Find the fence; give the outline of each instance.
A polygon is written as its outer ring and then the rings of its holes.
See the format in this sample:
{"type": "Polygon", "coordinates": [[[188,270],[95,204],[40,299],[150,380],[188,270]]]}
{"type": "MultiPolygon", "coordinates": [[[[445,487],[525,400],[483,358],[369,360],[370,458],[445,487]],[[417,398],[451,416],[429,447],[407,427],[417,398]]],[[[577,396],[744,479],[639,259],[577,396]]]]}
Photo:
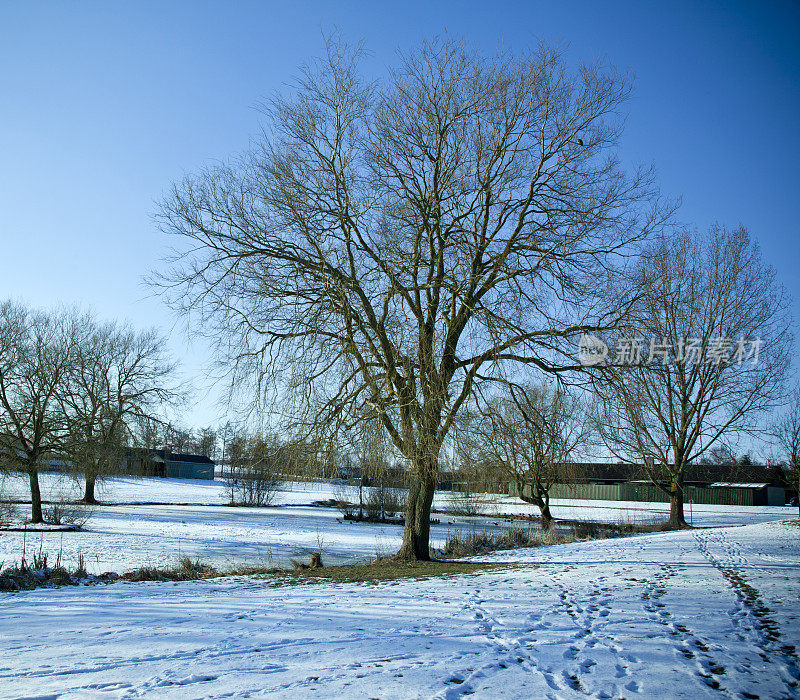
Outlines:
{"type": "MultiPolygon", "coordinates": [[[[551,487],[550,498],[564,499],[622,501],[655,502],[669,502],[669,496],[655,484],[646,483],[595,484],[558,484],[551,487]]],[[[784,505],[784,494],[782,488],[770,486],[748,487],[711,487],[685,486],[684,491],[684,500],[700,504],[742,506],[765,505],[784,505]]],[[[509,491],[510,495],[516,495],[516,487],[512,484],[509,491]]]]}

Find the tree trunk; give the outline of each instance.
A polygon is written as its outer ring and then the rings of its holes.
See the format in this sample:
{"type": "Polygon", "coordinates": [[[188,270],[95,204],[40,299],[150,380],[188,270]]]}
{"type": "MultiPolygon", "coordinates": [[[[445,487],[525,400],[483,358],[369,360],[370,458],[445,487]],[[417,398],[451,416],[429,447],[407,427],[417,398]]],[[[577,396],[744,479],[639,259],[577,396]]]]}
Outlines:
{"type": "Polygon", "coordinates": [[[544,529],[548,529],[551,527],[553,520],[549,507],[549,503],[546,499],[540,502],[539,507],[541,513],[542,521],[542,525],[544,529]]]}
{"type": "Polygon", "coordinates": [[[549,508],[549,493],[539,484],[534,482],[530,484],[530,496],[525,496],[525,485],[521,482],[517,482],[517,489],[520,499],[524,502],[535,505],[539,508],[542,520],[542,527],[546,530],[550,528],[554,519],[549,508]]]}
{"type": "Polygon", "coordinates": [[[683,476],[681,472],[672,480],[670,495],[670,515],[669,524],[671,528],[679,529],[688,527],[684,515],[684,503],[683,476]]]}
{"type": "Polygon", "coordinates": [[[95,495],[96,475],[92,474],[85,474],[85,490],[83,500],[84,503],[91,504],[98,504],[95,495]]]}
{"type": "Polygon", "coordinates": [[[553,520],[550,510],[549,503],[549,492],[540,481],[537,484],[537,490],[540,502],[539,507],[542,518],[543,529],[547,530],[551,527],[553,520]]]}
{"type": "Polygon", "coordinates": [[[399,559],[428,561],[430,557],[429,545],[430,513],[435,487],[435,480],[431,477],[422,477],[415,475],[409,490],[403,541],[402,545],[396,556],[399,559]]]}
{"type": "Polygon", "coordinates": [[[40,487],[38,477],[38,469],[30,466],[28,471],[31,494],[31,523],[36,524],[43,523],[41,495],[40,487]]]}

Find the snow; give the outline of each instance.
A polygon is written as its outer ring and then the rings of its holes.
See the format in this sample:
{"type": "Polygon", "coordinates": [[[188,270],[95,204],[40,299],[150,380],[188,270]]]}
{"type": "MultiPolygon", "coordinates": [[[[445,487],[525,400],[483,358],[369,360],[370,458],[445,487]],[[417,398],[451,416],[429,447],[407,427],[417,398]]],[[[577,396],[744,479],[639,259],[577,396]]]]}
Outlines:
{"type": "Polygon", "coordinates": [[[214,697],[453,698],[472,693],[479,698],[658,697],[797,697],[800,672],[795,649],[800,648],[800,527],[795,523],[762,523],[747,526],[663,533],[499,553],[482,558],[508,566],[474,575],[368,584],[314,584],[274,587],[265,579],[246,577],[182,583],[131,583],[0,594],[0,632],[5,652],[0,663],[0,697],[118,698],[145,695],[161,698],[214,697]]]}
{"type": "MultiPolygon", "coordinates": [[[[344,522],[338,509],[311,506],[313,502],[342,496],[343,486],[326,482],[286,483],[276,495],[275,506],[264,508],[232,508],[223,504],[228,500],[222,482],[199,480],[114,478],[103,483],[98,497],[115,505],[96,506],[82,530],[71,532],[0,532],[0,563],[9,564],[42,548],[53,562],[58,554],[67,566],[74,566],[82,554],[89,572],[97,574],[107,571],[123,572],[142,566],[173,566],[181,555],[187,555],[223,569],[242,564],[257,566],[290,566],[289,560],[320,549],[329,564],[359,561],[398,550],[402,539],[402,526],[344,522]]],[[[568,500],[553,500],[552,511],[557,518],[645,524],[666,518],[669,504],[568,500]]],[[[537,513],[536,508],[512,498],[484,494],[481,502],[489,518],[461,518],[440,513],[441,524],[431,526],[432,545],[439,548],[455,530],[490,529],[503,526],[496,513],[520,515],[537,513]]],[[[716,526],[753,523],[793,517],[797,511],[791,507],[736,507],[707,505],[686,509],[695,525],[716,526]]],[[[73,481],[57,474],[42,474],[41,481],[44,499],[65,495],[76,499],[81,494],[73,481]]],[[[4,498],[26,499],[27,477],[13,476],[5,479],[3,490],[4,498]]],[[[438,493],[434,505],[444,510],[452,497],[450,493],[438,493]]],[[[28,506],[19,504],[19,512],[24,514],[28,506]]],[[[358,498],[351,488],[351,499],[358,498]]]]}

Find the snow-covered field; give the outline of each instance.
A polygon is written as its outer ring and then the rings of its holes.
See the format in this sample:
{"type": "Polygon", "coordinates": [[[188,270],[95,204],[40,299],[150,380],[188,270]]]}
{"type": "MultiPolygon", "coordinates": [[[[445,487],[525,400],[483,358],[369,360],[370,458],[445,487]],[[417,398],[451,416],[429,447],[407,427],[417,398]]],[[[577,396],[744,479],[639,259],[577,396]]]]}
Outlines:
{"type": "MultiPolygon", "coordinates": [[[[321,549],[326,563],[354,562],[398,550],[403,535],[401,526],[345,522],[337,509],[311,506],[316,501],[342,496],[341,486],[323,482],[285,484],[275,499],[275,506],[267,508],[233,508],[223,505],[228,499],[222,482],[122,478],[105,481],[99,495],[103,501],[116,504],[96,508],[82,530],[75,532],[0,532],[0,563],[9,564],[42,548],[53,561],[60,552],[63,562],[73,566],[81,553],[91,574],[106,571],[124,572],[143,565],[174,565],[180,555],[190,555],[222,569],[238,564],[286,566],[292,557],[301,557],[308,551],[321,549]]],[[[552,510],[556,517],[611,522],[647,523],[667,516],[667,504],[588,501],[554,501],[552,510]]],[[[736,508],[720,506],[695,506],[692,511],[694,525],[712,526],[742,524],[795,517],[796,508],[762,507],[736,508]]],[[[497,520],[455,518],[441,513],[439,525],[432,526],[432,545],[439,548],[453,531],[489,527],[497,520]]],[[[81,496],[72,480],[47,473],[41,479],[44,499],[81,496]]],[[[484,496],[486,513],[524,514],[536,512],[534,508],[510,497],[484,496]]],[[[27,499],[27,477],[6,477],[3,486],[3,498],[27,499]]],[[[434,505],[446,509],[451,494],[439,493],[434,505]]],[[[19,504],[18,511],[25,516],[28,506],[19,504]]]]}
{"type": "Polygon", "coordinates": [[[798,697],[800,630],[800,528],[795,524],[764,523],[744,527],[663,533],[499,553],[484,559],[508,563],[510,568],[468,576],[374,584],[320,584],[273,587],[257,577],[184,583],[125,583],[0,595],[0,635],[5,653],[0,661],[0,697],[118,698],[145,695],[161,698],[241,697],[401,698],[412,697],[454,698],[471,693],[480,698],[657,697],[798,697]]]}

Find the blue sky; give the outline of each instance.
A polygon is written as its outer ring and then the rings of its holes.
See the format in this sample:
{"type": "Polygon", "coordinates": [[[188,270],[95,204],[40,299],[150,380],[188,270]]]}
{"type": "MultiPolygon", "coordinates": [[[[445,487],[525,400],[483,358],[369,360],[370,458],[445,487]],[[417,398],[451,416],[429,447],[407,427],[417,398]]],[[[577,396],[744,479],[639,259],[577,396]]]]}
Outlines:
{"type": "MultiPolygon", "coordinates": [[[[683,198],[680,219],[703,229],[716,220],[732,227],[742,222],[760,241],[765,255],[794,297],[793,316],[800,319],[800,252],[798,210],[800,199],[800,4],[796,2],[510,2],[506,3],[246,2],[5,2],[0,12],[0,299],[12,296],[43,307],[61,302],[89,305],[102,317],[127,319],[138,326],[157,325],[172,336],[171,346],[201,387],[206,352],[201,345],[190,346],[172,316],[141,281],[156,266],[170,244],[153,224],[154,200],[185,173],[244,149],[258,127],[257,102],[289,81],[300,64],[321,52],[322,32],[337,28],[350,40],[363,39],[371,54],[370,69],[378,72],[395,60],[396,51],[445,30],[491,52],[500,42],[519,50],[543,40],[567,46],[570,61],[603,56],[637,75],[622,152],[625,161],[653,163],[665,194],[683,198]]],[[[218,421],[213,396],[201,393],[185,421],[199,425],[218,421]]]]}

